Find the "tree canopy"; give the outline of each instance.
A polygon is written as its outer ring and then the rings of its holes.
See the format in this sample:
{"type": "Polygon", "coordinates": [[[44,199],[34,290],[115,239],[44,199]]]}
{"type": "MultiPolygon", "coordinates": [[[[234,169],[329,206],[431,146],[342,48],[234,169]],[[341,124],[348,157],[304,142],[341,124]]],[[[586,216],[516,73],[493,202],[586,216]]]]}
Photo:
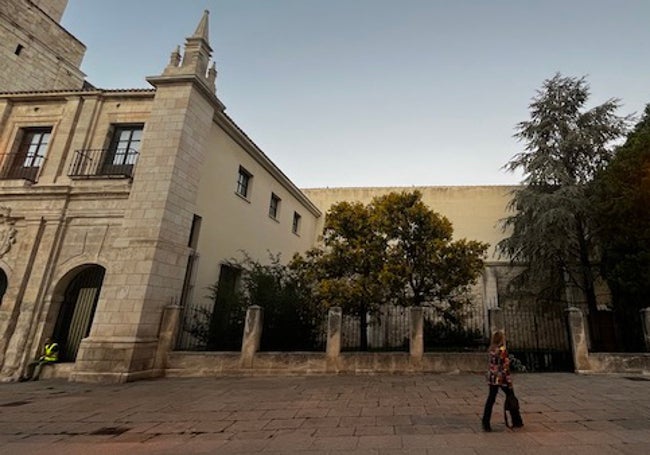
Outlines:
{"type": "Polygon", "coordinates": [[[362,350],[367,348],[366,330],[368,313],[375,311],[380,304],[389,303],[411,306],[434,304],[444,300],[448,302],[458,298],[475,279],[482,269],[482,258],[489,245],[480,242],[464,240],[452,241],[453,228],[449,220],[432,211],[422,202],[420,193],[393,193],[373,199],[370,204],[343,202],[333,205],[327,213],[323,235],[322,247],[310,250],[304,256],[296,255],[291,265],[307,282],[311,282],[313,296],[327,306],[341,306],[344,311],[359,316],[362,350]]]}
{"type": "Polygon", "coordinates": [[[524,271],[513,283],[517,289],[534,289],[540,300],[556,300],[561,298],[567,285],[580,289],[592,315],[597,311],[594,283],[597,272],[598,253],[594,237],[595,228],[590,223],[590,205],[586,184],[609,163],[615,152],[615,142],[625,134],[629,118],[616,115],[619,105],[618,99],[611,99],[600,105],[587,109],[586,104],[589,98],[589,87],[584,78],[565,77],[557,74],[544,82],[530,104],[530,119],[517,124],[515,137],[524,144],[524,150],[513,157],[504,167],[509,171],[523,170],[522,186],[515,190],[509,207],[514,213],[504,220],[504,229],[510,231],[510,236],[497,245],[498,251],[523,267],[524,271]]]}
{"type": "Polygon", "coordinates": [[[647,305],[647,297],[650,293],[650,105],[646,105],[644,114],[617,153],[610,165],[599,174],[591,186],[590,198],[593,208],[594,223],[598,226],[597,234],[602,253],[602,266],[603,274],[611,286],[615,304],[627,306],[634,312],[647,305]]]}

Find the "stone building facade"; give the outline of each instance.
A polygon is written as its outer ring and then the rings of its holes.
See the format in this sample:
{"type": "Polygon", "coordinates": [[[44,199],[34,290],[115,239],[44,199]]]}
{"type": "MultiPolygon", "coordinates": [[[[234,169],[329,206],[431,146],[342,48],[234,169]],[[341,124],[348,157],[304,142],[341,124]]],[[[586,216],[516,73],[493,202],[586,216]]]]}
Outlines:
{"type": "MultiPolygon", "coordinates": [[[[208,15],[206,11],[193,35],[187,38],[183,54],[175,50],[162,74],[147,79],[154,89],[102,90],[91,88],[58,89],[56,83],[48,83],[49,90],[15,92],[15,86],[0,95],[0,150],[2,157],[0,184],[0,290],[3,294],[0,309],[0,377],[14,381],[48,336],[53,336],[62,344],[62,359],[72,365],[68,377],[82,381],[122,382],[160,374],[159,331],[164,307],[192,299],[191,290],[207,287],[219,277],[221,266],[241,250],[262,258],[268,248],[288,256],[313,245],[320,211],[227,116],[215,90],[216,69],[209,66],[208,15]]],[[[24,2],[28,10],[36,7],[30,2],[24,2]]]]}
{"type": "Polygon", "coordinates": [[[84,45],[59,24],[68,0],[0,0],[0,85],[0,91],[30,91],[60,89],[81,89],[84,83],[84,74],[79,69],[86,50],[84,45]]]}
{"type": "Polygon", "coordinates": [[[86,47],[59,25],[67,0],[0,0],[0,243],[0,380],[16,380],[48,336],[61,343],[64,376],[77,381],[123,382],[163,374],[170,345],[166,310],[191,303],[211,305],[204,297],[209,286],[229,275],[232,259],[241,258],[242,250],[258,261],[268,260],[268,251],[288,258],[317,244],[327,209],[338,200],[370,202],[372,197],[394,191],[419,189],[429,207],[452,220],[456,238],[476,239],[491,244],[487,265],[475,288],[475,299],[486,313],[499,305],[500,292],[511,271],[506,260],[497,256],[494,247],[504,235],[498,222],[505,217],[512,187],[333,188],[299,190],[229,117],[217,95],[216,67],[211,62],[208,15],[206,11],[193,34],[186,39],[184,49],[173,50],[161,74],[147,78],[152,89],[101,90],[85,82],[79,67],[86,47]]]}

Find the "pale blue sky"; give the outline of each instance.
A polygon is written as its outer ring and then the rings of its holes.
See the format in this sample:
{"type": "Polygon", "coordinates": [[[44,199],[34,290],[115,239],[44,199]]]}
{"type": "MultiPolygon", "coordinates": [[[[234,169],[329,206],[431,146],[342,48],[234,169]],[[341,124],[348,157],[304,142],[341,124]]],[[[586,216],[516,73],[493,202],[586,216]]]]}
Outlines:
{"type": "Polygon", "coordinates": [[[620,114],[640,113],[650,100],[650,0],[514,0],[508,1],[352,0],[70,0],[62,24],[88,47],[82,68],[90,82],[101,88],[149,87],[144,77],[162,73],[173,48],[193,33],[204,9],[210,10],[210,38],[218,71],[217,93],[232,118],[299,187],[517,184],[519,178],[500,169],[522,147],[512,138],[516,122],[528,119],[528,104],[543,81],[558,71],[567,76],[586,76],[592,90],[591,105],[617,96],[623,103],[620,114]]]}

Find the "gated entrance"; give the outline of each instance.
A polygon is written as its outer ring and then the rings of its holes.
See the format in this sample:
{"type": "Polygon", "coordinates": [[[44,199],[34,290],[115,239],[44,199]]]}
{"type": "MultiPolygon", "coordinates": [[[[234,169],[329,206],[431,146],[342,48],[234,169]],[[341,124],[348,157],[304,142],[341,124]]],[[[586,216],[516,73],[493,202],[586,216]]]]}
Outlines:
{"type": "Polygon", "coordinates": [[[523,364],[528,372],[573,371],[574,369],[567,324],[563,308],[559,307],[531,308],[507,307],[502,310],[504,319],[508,352],[523,364]]]}
{"type": "Polygon", "coordinates": [[[57,320],[53,335],[53,339],[60,344],[59,361],[74,361],[82,338],[88,336],[102,285],[105,269],[97,264],[85,268],[74,277],[66,289],[57,320]]]}

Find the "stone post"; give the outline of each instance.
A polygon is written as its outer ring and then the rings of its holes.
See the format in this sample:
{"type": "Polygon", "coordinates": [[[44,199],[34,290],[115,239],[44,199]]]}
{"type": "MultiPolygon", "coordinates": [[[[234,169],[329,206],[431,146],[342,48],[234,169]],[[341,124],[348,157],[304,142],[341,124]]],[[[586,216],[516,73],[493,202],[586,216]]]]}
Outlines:
{"type": "Polygon", "coordinates": [[[411,361],[418,365],[421,362],[424,350],[423,333],[423,307],[412,307],[410,310],[410,353],[411,361]]]}
{"type": "Polygon", "coordinates": [[[159,371],[159,374],[164,375],[164,371],[167,363],[167,356],[170,351],[174,349],[178,332],[180,315],[181,311],[181,306],[177,305],[171,305],[164,308],[161,319],[161,323],[158,338],[158,346],[155,363],[155,369],[159,371]]]}
{"type": "Polygon", "coordinates": [[[574,365],[575,372],[586,371],[590,369],[588,347],[584,320],[582,312],[579,308],[571,307],[566,310],[569,328],[570,340],[573,355],[574,365]]]}
{"type": "Polygon", "coordinates": [[[498,331],[503,331],[505,334],[505,326],[503,313],[500,308],[490,308],[488,311],[489,324],[490,330],[489,336],[490,340],[493,334],[498,331]]]}
{"type": "Polygon", "coordinates": [[[258,306],[250,306],[247,310],[245,322],[245,326],[243,335],[241,352],[240,365],[244,368],[252,368],[255,354],[259,349],[263,326],[263,308],[258,306]]]}
{"type": "Polygon", "coordinates": [[[644,339],[645,343],[646,351],[650,352],[650,308],[645,308],[640,310],[641,314],[641,318],[643,327],[644,339]]]}
{"type": "Polygon", "coordinates": [[[328,316],[328,326],[326,346],[326,355],[328,359],[335,359],[339,356],[341,348],[341,338],[342,316],[342,309],[339,307],[333,307],[329,309],[328,316]]]}

